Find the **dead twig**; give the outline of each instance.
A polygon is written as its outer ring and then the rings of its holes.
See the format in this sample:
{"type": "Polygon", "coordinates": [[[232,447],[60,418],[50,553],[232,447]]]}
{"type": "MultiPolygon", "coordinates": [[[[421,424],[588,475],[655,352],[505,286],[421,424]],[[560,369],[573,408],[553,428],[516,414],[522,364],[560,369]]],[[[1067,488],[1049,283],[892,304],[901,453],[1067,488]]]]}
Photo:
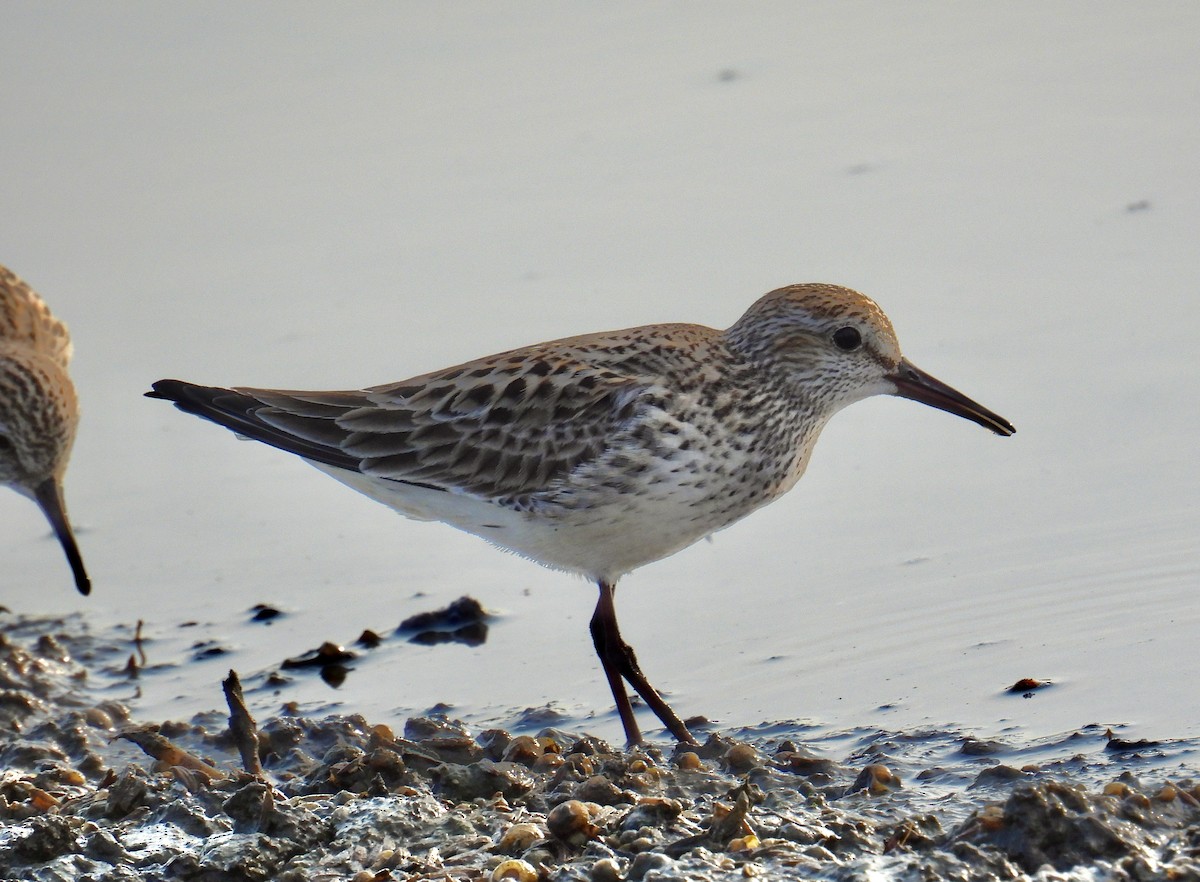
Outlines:
{"type": "Polygon", "coordinates": [[[229,721],[230,730],[242,758],[243,766],[247,773],[257,778],[262,778],[263,772],[258,753],[258,743],[256,722],[249,713],[245,705],[240,681],[235,671],[230,670],[228,677],[221,683],[230,712],[229,721]]]}
{"type": "Polygon", "coordinates": [[[215,767],[176,745],[153,729],[148,727],[125,730],[116,737],[131,741],[148,755],[167,767],[180,767],[197,772],[209,780],[215,780],[224,777],[223,773],[215,767]]]}

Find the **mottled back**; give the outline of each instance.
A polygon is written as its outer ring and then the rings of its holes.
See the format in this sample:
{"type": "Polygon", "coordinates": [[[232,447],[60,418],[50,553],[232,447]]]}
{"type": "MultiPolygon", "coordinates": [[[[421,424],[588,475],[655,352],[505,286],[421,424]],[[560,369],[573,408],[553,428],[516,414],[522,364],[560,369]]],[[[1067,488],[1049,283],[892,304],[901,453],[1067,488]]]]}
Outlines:
{"type": "Polygon", "coordinates": [[[5,266],[0,266],[0,347],[10,345],[30,347],[53,359],[65,369],[68,365],[72,354],[72,346],[66,325],[52,315],[48,307],[31,287],[5,266]]]}

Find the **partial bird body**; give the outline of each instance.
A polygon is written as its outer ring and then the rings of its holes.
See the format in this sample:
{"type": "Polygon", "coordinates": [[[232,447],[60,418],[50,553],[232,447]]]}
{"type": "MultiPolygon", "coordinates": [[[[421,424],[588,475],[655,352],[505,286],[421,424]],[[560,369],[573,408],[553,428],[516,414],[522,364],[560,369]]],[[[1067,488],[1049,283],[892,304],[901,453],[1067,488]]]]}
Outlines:
{"type": "Polygon", "coordinates": [[[400,382],[353,391],[311,392],[199,386],[175,380],[158,381],[150,394],[255,439],[303,457],[331,476],[412,518],[443,521],[551,567],[581,574],[598,582],[602,596],[592,623],[593,636],[631,743],[641,739],[620,679],[628,680],[681,741],[692,736],[641,675],[632,651],[619,637],[611,595],[617,580],[631,570],[679,551],[784,494],[801,478],[821,429],[836,411],[872,394],[904,394],[967,417],[1003,435],[1013,431],[1007,422],[904,362],[889,320],[872,301],[843,287],[809,284],[780,289],[763,297],[726,332],[696,325],[666,324],[567,338],[494,355],[400,382]]]}
{"type": "Polygon", "coordinates": [[[66,326],[54,316],[39,296],[9,269],[0,266],[0,481],[37,502],[50,522],[72,569],[79,592],[90,593],[90,583],[70,524],[63,498],[63,481],[74,442],[79,416],[77,396],[67,370],[73,349],[66,326]]]}

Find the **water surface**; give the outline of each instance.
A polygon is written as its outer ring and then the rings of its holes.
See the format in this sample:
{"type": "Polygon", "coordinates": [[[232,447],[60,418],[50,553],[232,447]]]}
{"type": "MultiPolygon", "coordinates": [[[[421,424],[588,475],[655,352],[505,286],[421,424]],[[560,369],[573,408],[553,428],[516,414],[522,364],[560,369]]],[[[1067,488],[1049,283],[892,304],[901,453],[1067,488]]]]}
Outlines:
{"type": "Polygon", "coordinates": [[[472,594],[496,613],[485,645],[420,647],[394,638],[362,657],[337,691],[308,674],[254,698],[398,719],[441,702],[477,722],[550,703],[612,738],[620,731],[586,634],[594,589],[438,525],[407,522],[294,460],[140,397],[154,378],[297,388],[351,388],[394,380],[513,346],[585,331],[680,319],[725,327],[766,289],[803,280],[837,281],[870,293],[889,311],[910,359],[1014,421],[1019,434],[1007,440],[910,402],[874,399],[836,417],[796,492],[741,524],[621,582],[623,631],[677,709],[733,727],[796,718],[836,727],[959,726],[1045,738],[1095,722],[1150,736],[1196,735],[1190,685],[1200,676],[1195,438],[1199,432],[1195,231],[1200,222],[1200,129],[1193,39],[1200,13],[1188,7],[761,6],[735,13],[722,5],[597,7],[460,5],[446,8],[168,5],[6,7],[0,110],[6,122],[0,195],[0,259],[29,280],[72,327],[84,417],[66,488],[95,591],[80,599],[36,509],[11,492],[0,497],[0,590],[9,609],[30,614],[82,610],[100,632],[129,637],[141,618],[151,667],[126,695],[155,720],[219,706],[224,669],[264,675],[286,657],[472,594]],[[1004,690],[1022,676],[1055,682],[1026,700],[1004,690]],[[248,621],[258,601],[286,611],[269,626],[248,621]]]}

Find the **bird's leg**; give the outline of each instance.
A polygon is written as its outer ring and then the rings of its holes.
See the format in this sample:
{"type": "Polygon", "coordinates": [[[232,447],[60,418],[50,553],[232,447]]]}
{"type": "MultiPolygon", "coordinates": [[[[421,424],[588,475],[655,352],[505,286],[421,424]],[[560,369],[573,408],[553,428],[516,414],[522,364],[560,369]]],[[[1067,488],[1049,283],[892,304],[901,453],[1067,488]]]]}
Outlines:
{"type": "Polygon", "coordinates": [[[622,677],[622,670],[624,662],[624,645],[617,628],[614,603],[614,585],[602,580],[598,582],[600,596],[589,626],[595,648],[610,686],[625,732],[628,746],[639,745],[643,741],[622,677]]]}
{"type": "Polygon", "coordinates": [[[634,719],[622,678],[628,681],[679,742],[693,744],[697,743],[686,726],[649,682],[641,670],[634,651],[621,637],[616,617],[614,599],[615,585],[600,580],[600,598],[590,624],[594,642],[617,703],[629,744],[641,743],[640,733],[634,719]]]}
{"type": "Polygon", "coordinates": [[[625,651],[622,674],[665,726],[680,742],[690,744],[698,743],[681,719],[658,693],[642,672],[636,658],[633,648],[626,643],[621,643],[625,651]]]}

